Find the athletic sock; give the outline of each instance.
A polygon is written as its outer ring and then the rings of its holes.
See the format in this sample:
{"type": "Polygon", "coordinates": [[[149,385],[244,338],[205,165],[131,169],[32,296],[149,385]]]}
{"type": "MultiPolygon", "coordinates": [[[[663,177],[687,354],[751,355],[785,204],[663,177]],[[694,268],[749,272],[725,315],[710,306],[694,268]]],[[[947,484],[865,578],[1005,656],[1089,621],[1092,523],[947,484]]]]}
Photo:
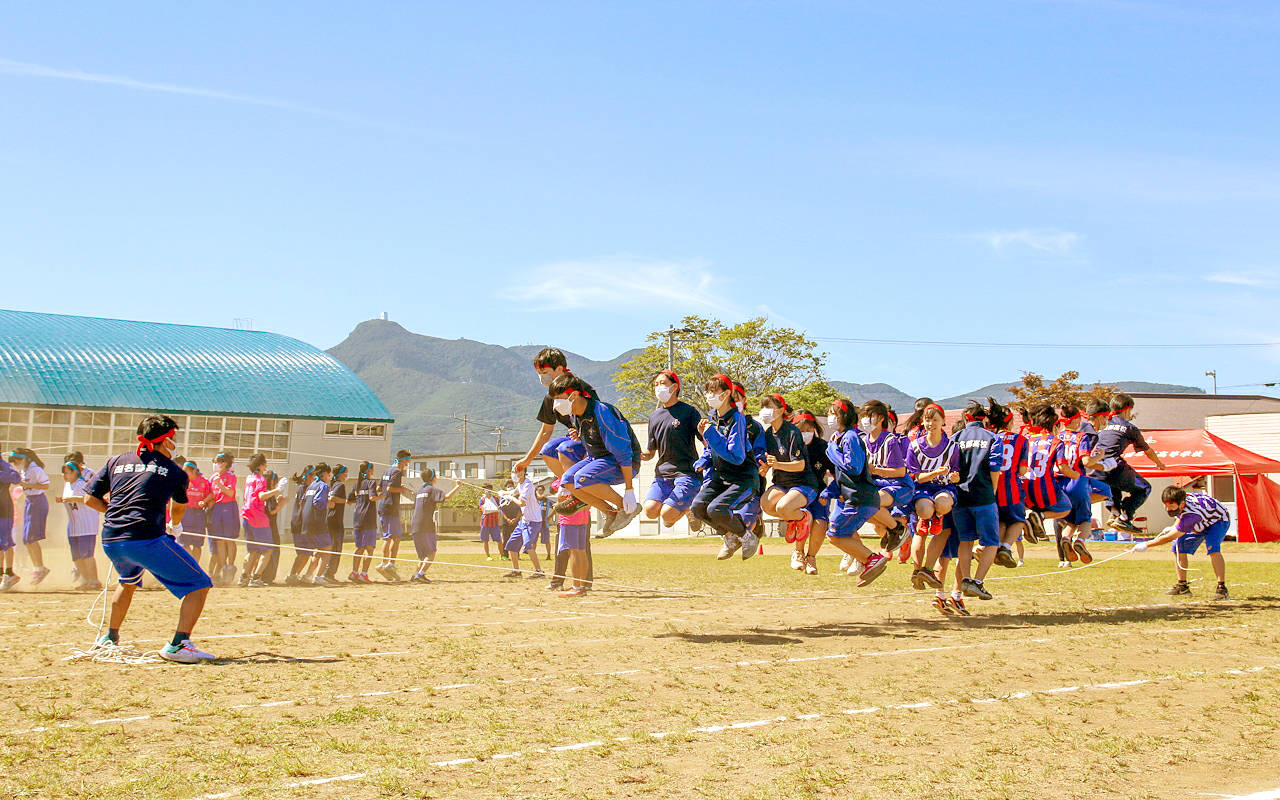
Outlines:
{"type": "Polygon", "coordinates": [[[109,628],[107,634],[108,639],[113,643],[118,644],[119,640],[119,633],[118,629],[113,628],[109,628]]]}
{"type": "Polygon", "coordinates": [[[946,595],[944,591],[939,590],[935,592],[937,599],[946,600],[946,595]]]}
{"type": "Polygon", "coordinates": [[[169,645],[173,647],[178,647],[185,641],[189,639],[189,632],[176,632],[169,645]]]}

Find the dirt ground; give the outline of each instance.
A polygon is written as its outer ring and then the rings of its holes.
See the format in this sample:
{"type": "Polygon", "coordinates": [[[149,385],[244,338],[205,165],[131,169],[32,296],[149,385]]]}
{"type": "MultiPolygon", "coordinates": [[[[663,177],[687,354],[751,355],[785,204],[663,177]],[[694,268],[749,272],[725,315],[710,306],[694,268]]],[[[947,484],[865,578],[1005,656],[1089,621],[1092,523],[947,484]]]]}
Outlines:
{"type": "MultiPolygon", "coordinates": [[[[0,797],[106,797],[745,798],[1200,798],[1280,788],[1280,599],[1276,596],[1278,549],[1264,546],[1228,546],[1232,601],[1214,603],[1206,558],[1192,598],[1165,596],[1173,575],[1167,553],[1134,554],[1082,571],[1028,578],[1057,568],[1049,549],[1035,546],[1022,570],[993,569],[995,601],[969,601],[972,618],[943,618],[907,583],[908,567],[898,565],[864,590],[835,573],[836,558],[824,550],[819,577],[788,570],[785,544],[770,542],[763,557],[717,563],[710,539],[685,542],[601,542],[596,550],[597,578],[606,583],[579,601],[559,599],[538,580],[504,578],[470,541],[445,544],[435,568],[431,585],[215,590],[194,640],[222,658],[208,666],[125,666],[63,661],[72,647],[88,645],[96,629],[85,622],[93,596],[48,586],[0,595],[0,691],[6,713],[0,727],[0,797]]],[[[139,593],[122,640],[153,650],[170,636],[178,604],[165,592],[139,593]]],[[[1121,550],[1099,546],[1102,559],[1121,550]]]]}

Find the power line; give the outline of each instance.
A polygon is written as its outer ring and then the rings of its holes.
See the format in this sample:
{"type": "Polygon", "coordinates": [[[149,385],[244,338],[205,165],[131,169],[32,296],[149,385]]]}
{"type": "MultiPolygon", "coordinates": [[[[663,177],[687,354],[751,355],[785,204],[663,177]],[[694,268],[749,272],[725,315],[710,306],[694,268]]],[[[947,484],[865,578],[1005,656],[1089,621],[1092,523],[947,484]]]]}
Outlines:
{"type": "Polygon", "coordinates": [[[810,336],[813,340],[821,342],[905,346],[964,347],[985,348],[1081,349],[1203,349],[1280,347],[1280,342],[1184,343],[1145,344],[1141,343],[1065,343],[1043,342],[992,342],[882,339],[810,336]]]}

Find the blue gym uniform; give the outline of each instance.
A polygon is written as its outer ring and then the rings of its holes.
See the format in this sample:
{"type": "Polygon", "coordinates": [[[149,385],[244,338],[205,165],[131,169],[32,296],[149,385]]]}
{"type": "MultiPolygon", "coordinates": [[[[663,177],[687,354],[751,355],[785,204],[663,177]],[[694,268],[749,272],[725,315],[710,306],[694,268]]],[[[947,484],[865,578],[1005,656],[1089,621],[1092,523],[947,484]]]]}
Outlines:
{"type": "Polygon", "coordinates": [[[141,455],[129,453],[112,457],[87,487],[88,494],[101,500],[109,496],[102,526],[103,549],[124,584],[140,585],[143,570],[150,572],[176,597],[181,598],[192,592],[212,587],[212,581],[191,555],[166,532],[166,510],[170,501],[186,505],[188,477],[178,465],[157,451],[145,451],[141,455]]]}
{"type": "Polygon", "coordinates": [[[697,429],[702,416],[692,405],[678,401],[669,407],[659,407],[650,415],[648,430],[648,449],[654,453],[657,460],[654,479],[645,499],[658,502],[683,512],[690,508],[702,482],[697,476],[694,465],[698,457],[696,442],[702,438],[697,429]]]}
{"type": "Polygon", "coordinates": [[[827,488],[825,495],[839,497],[832,511],[827,536],[834,538],[846,538],[856,535],[859,529],[879,511],[879,491],[869,475],[869,463],[865,444],[856,430],[846,430],[832,437],[827,446],[827,454],[834,467],[835,478],[827,488]]]}
{"type": "Polygon", "coordinates": [[[417,557],[423,559],[434,555],[437,549],[437,529],[434,516],[437,505],[444,500],[445,492],[441,489],[430,484],[423,484],[415,493],[414,509],[411,521],[411,531],[417,557]]]}
{"type": "Polygon", "coordinates": [[[957,501],[951,515],[954,528],[960,542],[977,541],[983,546],[997,546],[1001,543],[995,486],[991,473],[999,473],[1003,466],[1003,450],[994,434],[977,421],[971,421],[951,439],[958,453],[960,481],[956,486],[957,501]]]}
{"type": "Polygon", "coordinates": [[[329,485],[317,476],[307,488],[304,494],[302,510],[302,541],[298,542],[295,536],[295,549],[302,553],[309,553],[317,549],[328,549],[327,507],[329,496],[329,485]]]}
{"type": "MultiPolygon", "coordinates": [[[[815,435],[806,446],[809,454],[809,462],[814,472],[820,486],[825,487],[833,477],[835,472],[835,467],[827,453],[827,441],[815,435]]],[[[830,515],[830,500],[820,491],[818,497],[808,505],[807,509],[815,521],[829,521],[830,515]]]]}
{"type": "Polygon", "coordinates": [[[402,524],[399,512],[399,494],[389,491],[393,489],[400,489],[403,485],[403,472],[398,461],[385,471],[380,483],[380,493],[384,495],[377,503],[378,520],[379,530],[383,539],[399,539],[402,535],[402,524]]]}
{"type": "MultiPolygon", "coordinates": [[[[587,457],[586,449],[582,442],[566,435],[552,437],[542,448],[540,454],[547,457],[566,459],[575,464],[587,457]]],[[[554,426],[558,423],[568,429],[576,428],[576,421],[570,416],[560,414],[554,410],[554,398],[548,395],[543,397],[536,419],[541,423],[554,426]]],[[[594,389],[588,387],[590,395],[595,396],[594,389]]]]}
{"type": "MultiPolygon", "coordinates": [[[[871,467],[894,469],[906,467],[905,439],[882,429],[879,436],[874,438],[868,434],[864,434],[864,441],[867,447],[871,467]]],[[[895,516],[907,516],[915,490],[914,482],[905,474],[899,477],[890,477],[872,476],[873,483],[882,490],[888,492],[892,498],[891,510],[895,516]]]]}
{"type": "Polygon", "coordinates": [[[746,417],[734,407],[722,418],[713,411],[710,418],[711,425],[703,434],[707,452],[710,456],[710,476],[699,491],[690,510],[694,517],[703,521],[722,534],[741,534],[746,528],[742,515],[733,513],[750,504],[757,496],[759,476],[754,459],[749,449],[746,417]]]}
{"type": "Polygon", "coordinates": [[[1182,535],[1172,543],[1171,550],[1176,553],[1195,554],[1203,542],[1208,554],[1219,553],[1223,542],[1230,527],[1230,512],[1224,505],[1209,495],[1198,493],[1187,493],[1184,512],[1178,518],[1175,526],[1182,535]]]}
{"type": "Polygon", "coordinates": [[[14,508],[8,485],[21,483],[21,475],[7,462],[0,460],[0,553],[12,549],[15,545],[12,535],[14,508]]]}
{"type": "Polygon", "coordinates": [[[562,477],[562,485],[571,485],[575,488],[600,484],[615,485],[625,483],[621,467],[629,465],[634,475],[639,469],[641,449],[632,429],[624,416],[610,404],[588,396],[586,409],[577,422],[578,436],[588,455],[568,469],[562,477]]]}
{"type": "Polygon", "coordinates": [[[357,550],[375,547],[377,532],[377,522],[375,505],[372,499],[377,490],[377,480],[367,478],[358,480],[351,493],[351,500],[353,508],[353,536],[357,550]]]}

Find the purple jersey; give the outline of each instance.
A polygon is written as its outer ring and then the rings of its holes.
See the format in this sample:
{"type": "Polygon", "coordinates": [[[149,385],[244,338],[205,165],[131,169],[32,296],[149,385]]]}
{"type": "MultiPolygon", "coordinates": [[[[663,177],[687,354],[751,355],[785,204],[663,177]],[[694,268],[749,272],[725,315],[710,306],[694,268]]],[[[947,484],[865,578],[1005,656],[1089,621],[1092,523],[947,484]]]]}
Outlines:
{"type": "MultiPolygon", "coordinates": [[[[909,476],[919,484],[919,475],[946,467],[948,472],[959,470],[959,452],[953,446],[948,436],[943,432],[941,441],[936,445],[930,446],[926,434],[912,440],[907,452],[906,465],[909,476]]],[[[945,474],[924,485],[951,485],[945,474]]]]}
{"type": "Polygon", "coordinates": [[[883,430],[878,438],[872,439],[869,435],[863,439],[866,443],[870,459],[870,466],[892,469],[904,468],[906,464],[906,453],[902,446],[902,442],[897,436],[883,430]]]}
{"type": "Polygon", "coordinates": [[[1228,509],[1221,503],[1208,495],[1199,493],[1187,493],[1185,503],[1185,509],[1176,522],[1177,530],[1185,534],[1197,534],[1218,523],[1230,521],[1230,514],[1228,509]]]}

